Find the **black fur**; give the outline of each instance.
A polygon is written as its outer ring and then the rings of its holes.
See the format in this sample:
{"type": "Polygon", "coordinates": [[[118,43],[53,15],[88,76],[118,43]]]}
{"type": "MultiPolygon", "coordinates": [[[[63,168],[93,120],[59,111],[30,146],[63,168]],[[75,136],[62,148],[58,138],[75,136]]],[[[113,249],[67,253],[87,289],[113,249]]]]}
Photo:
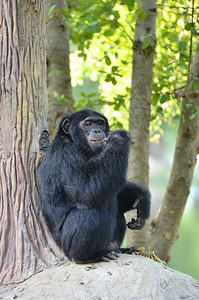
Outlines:
{"type": "Polygon", "coordinates": [[[111,242],[116,242],[120,248],[123,240],[126,228],[126,224],[124,216],[125,212],[136,208],[138,212],[138,220],[132,220],[132,224],[133,229],[139,229],[144,225],[145,219],[149,217],[150,205],[150,195],[148,190],[139,185],[132,183],[126,181],[126,176],[130,143],[130,138],[126,132],[122,130],[112,132],[109,136],[109,126],[106,118],[100,114],[89,109],[85,109],[64,117],[60,123],[59,129],[55,138],[48,149],[38,172],[38,181],[40,201],[43,214],[50,229],[57,243],[71,260],[78,262],[94,262],[102,260],[111,251],[109,246],[111,242]],[[102,148],[95,150],[90,147],[84,133],[78,124],[88,117],[99,117],[104,119],[105,123],[104,133],[108,139],[102,148]]]}

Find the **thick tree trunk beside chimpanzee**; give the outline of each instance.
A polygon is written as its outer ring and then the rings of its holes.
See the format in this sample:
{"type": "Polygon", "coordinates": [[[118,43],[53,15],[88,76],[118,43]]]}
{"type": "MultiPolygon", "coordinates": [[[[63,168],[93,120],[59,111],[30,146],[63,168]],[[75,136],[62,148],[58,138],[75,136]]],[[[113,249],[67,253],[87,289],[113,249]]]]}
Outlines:
{"type": "Polygon", "coordinates": [[[159,212],[156,218],[152,223],[150,244],[151,248],[155,249],[157,255],[166,261],[170,261],[171,252],[174,244],[178,237],[178,233],[181,220],[189,193],[196,161],[196,157],[199,152],[199,117],[196,109],[199,107],[199,94],[196,90],[196,84],[194,90],[192,85],[193,81],[197,84],[197,89],[199,89],[199,41],[197,47],[197,48],[191,64],[190,75],[184,90],[175,91],[180,104],[182,98],[181,115],[175,151],[172,168],[166,192],[159,212]]]}
{"type": "MultiPolygon", "coordinates": [[[[137,0],[138,4],[143,3],[140,9],[143,13],[143,19],[141,21],[137,16],[133,45],[133,68],[132,79],[131,94],[130,109],[129,130],[134,143],[131,148],[129,167],[129,179],[148,186],[149,180],[149,129],[152,91],[153,75],[153,69],[154,51],[156,43],[155,31],[157,0],[145,0],[147,1],[137,0]],[[143,44],[146,44],[146,40],[148,44],[147,48],[142,48],[143,44]]],[[[146,227],[142,230],[137,232],[128,230],[127,233],[127,242],[128,246],[137,245],[143,245],[147,244],[146,237],[144,233],[146,227]]],[[[130,220],[133,215],[132,212],[127,214],[127,218],[130,220]]]]}
{"type": "Polygon", "coordinates": [[[38,199],[36,178],[37,174],[37,167],[40,157],[40,148],[45,148],[48,143],[48,134],[46,120],[46,65],[44,31],[45,27],[44,2],[40,0],[29,1],[25,0],[0,0],[0,7],[0,131],[0,225],[0,283],[6,284],[20,282],[42,269],[46,265],[54,265],[63,257],[48,231],[43,218],[40,212],[38,199]]]}
{"type": "Polygon", "coordinates": [[[73,111],[74,100],[72,92],[71,80],[69,62],[69,37],[70,33],[66,26],[66,22],[62,20],[62,16],[59,11],[67,8],[67,0],[45,0],[45,7],[47,19],[46,24],[47,40],[46,38],[47,54],[47,71],[48,107],[48,126],[51,137],[54,137],[59,124],[60,120],[63,116],[68,114],[73,111]],[[69,101],[65,104],[59,102],[60,98],[63,98],[69,101]],[[54,6],[52,5],[56,5],[53,12],[49,13],[50,8],[54,6]]]}

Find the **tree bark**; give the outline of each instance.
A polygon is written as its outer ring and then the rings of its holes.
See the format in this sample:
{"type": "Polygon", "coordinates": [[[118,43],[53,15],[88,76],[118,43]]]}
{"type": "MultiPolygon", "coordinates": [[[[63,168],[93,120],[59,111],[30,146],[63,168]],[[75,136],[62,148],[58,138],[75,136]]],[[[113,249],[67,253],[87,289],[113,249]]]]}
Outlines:
{"type": "Polygon", "coordinates": [[[20,282],[42,269],[44,266],[56,264],[63,256],[50,235],[40,211],[38,198],[36,177],[38,164],[40,157],[40,148],[44,149],[48,143],[48,135],[46,117],[46,75],[45,38],[44,34],[45,26],[44,4],[42,0],[9,0],[0,0],[0,55],[1,59],[0,68],[0,192],[0,274],[0,284],[6,284],[20,282]]]}
{"type": "MultiPolygon", "coordinates": [[[[153,73],[153,69],[154,51],[156,43],[155,30],[157,2],[156,0],[145,0],[147,1],[137,0],[138,4],[143,2],[143,4],[140,8],[144,14],[142,22],[137,16],[133,47],[133,67],[131,93],[130,110],[129,130],[134,143],[131,148],[130,158],[129,179],[148,186],[149,178],[149,134],[150,110],[152,93],[153,73]]],[[[138,232],[127,230],[127,243],[129,246],[135,244],[135,245],[146,244],[146,237],[143,233],[143,230],[138,232]]],[[[133,217],[133,213],[128,213],[126,218],[130,219],[133,217]]]]}
{"type": "Polygon", "coordinates": [[[194,169],[196,161],[196,157],[199,152],[199,118],[197,114],[193,119],[193,117],[196,112],[196,107],[199,107],[199,95],[192,87],[193,79],[197,85],[199,90],[199,41],[198,43],[196,52],[191,65],[190,75],[184,91],[176,93],[178,98],[183,98],[182,106],[182,110],[179,127],[173,163],[169,181],[165,195],[158,215],[152,223],[151,230],[151,248],[155,249],[157,255],[161,258],[168,262],[170,258],[173,245],[178,237],[179,227],[192,181],[194,169]]]}
{"type": "Polygon", "coordinates": [[[66,26],[66,22],[62,20],[62,16],[58,11],[67,8],[67,0],[46,0],[46,15],[47,15],[51,7],[56,4],[55,11],[49,15],[49,17],[46,23],[47,39],[47,72],[48,76],[47,80],[48,96],[48,124],[49,130],[51,137],[54,137],[58,127],[61,118],[65,115],[71,113],[73,109],[74,99],[73,100],[71,81],[69,63],[69,31],[66,26]],[[58,102],[59,97],[63,97],[70,102],[63,104],[59,101],[58,102]]]}

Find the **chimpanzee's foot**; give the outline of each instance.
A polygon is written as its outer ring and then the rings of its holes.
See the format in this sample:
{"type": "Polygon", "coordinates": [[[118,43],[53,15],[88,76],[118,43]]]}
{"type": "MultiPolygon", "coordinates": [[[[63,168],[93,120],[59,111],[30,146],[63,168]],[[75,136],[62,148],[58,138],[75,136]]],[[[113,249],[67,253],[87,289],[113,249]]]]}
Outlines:
{"type": "Polygon", "coordinates": [[[137,246],[132,246],[134,247],[124,248],[120,248],[120,252],[124,254],[129,254],[136,253],[136,252],[138,248],[137,246]]]}
{"type": "Polygon", "coordinates": [[[102,257],[102,261],[106,262],[110,262],[111,260],[115,260],[119,257],[119,253],[114,251],[111,251],[109,252],[102,257]]]}
{"type": "Polygon", "coordinates": [[[107,249],[110,250],[117,252],[120,252],[119,245],[118,246],[117,242],[109,242],[107,246],[107,249]]]}

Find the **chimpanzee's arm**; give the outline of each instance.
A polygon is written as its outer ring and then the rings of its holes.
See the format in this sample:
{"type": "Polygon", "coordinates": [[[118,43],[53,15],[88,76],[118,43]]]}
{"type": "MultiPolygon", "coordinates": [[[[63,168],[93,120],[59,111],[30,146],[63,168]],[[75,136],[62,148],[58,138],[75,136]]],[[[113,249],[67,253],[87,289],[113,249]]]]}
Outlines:
{"type": "Polygon", "coordinates": [[[119,193],[117,197],[118,199],[118,209],[123,213],[124,213],[133,209],[137,209],[137,220],[134,219],[126,225],[131,229],[140,229],[144,226],[145,222],[145,218],[146,219],[149,217],[150,213],[150,203],[151,196],[149,191],[148,188],[142,186],[133,182],[128,182],[124,189],[119,193]]]}

